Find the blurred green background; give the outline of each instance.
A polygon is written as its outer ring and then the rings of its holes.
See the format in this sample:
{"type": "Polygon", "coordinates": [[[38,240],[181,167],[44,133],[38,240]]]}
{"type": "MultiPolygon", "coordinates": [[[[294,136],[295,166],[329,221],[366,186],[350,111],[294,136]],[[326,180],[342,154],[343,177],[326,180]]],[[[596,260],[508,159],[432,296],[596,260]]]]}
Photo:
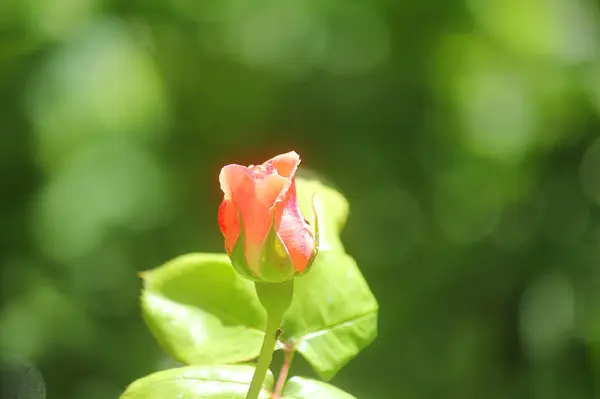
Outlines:
{"type": "MultiPolygon", "coordinates": [[[[46,379],[49,399],[115,399],[129,382],[150,372],[173,365],[156,344],[141,320],[138,302],[141,281],[136,274],[189,251],[223,251],[216,218],[221,195],[217,180],[220,167],[228,163],[255,164],[292,148],[301,154],[304,166],[336,186],[351,202],[351,214],[343,238],[381,304],[379,338],[332,381],[360,399],[377,398],[600,398],[600,4],[591,0],[383,0],[361,1],[323,0],[4,0],[0,2],[0,177],[2,181],[0,259],[1,277],[0,352],[20,356],[37,365],[46,379]]],[[[312,375],[299,358],[297,372],[312,375]]]]}

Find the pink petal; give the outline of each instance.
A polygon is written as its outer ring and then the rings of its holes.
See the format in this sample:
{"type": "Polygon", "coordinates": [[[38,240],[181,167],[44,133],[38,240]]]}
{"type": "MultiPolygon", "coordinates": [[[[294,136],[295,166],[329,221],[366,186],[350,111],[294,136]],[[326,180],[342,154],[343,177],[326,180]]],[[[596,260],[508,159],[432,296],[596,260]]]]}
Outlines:
{"type": "Polygon", "coordinates": [[[285,198],[277,204],[276,210],[279,223],[277,230],[287,249],[295,269],[301,273],[306,267],[313,253],[315,245],[315,239],[310,227],[305,221],[300,209],[296,194],[295,182],[292,180],[291,184],[287,191],[285,198]]]}
{"type": "Polygon", "coordinates": [[[270,163],[276,169],[278,174],[283,177],[290,179],[294,177],[293,176],[297,168],[300,163],[300,157],[296,152],[292,151],[287,153],[279,155],[264,163],[270,163]]]}
{"type": "Polygon", "coordinates": [[[224,194],[225,199],[232,199],[232,191],[235,191],[240,184],[245,175],[247,174],[248,168],[244,166],[235,164],[231,164],[223,167],[221,170],[219,177],[220,187],[224,194]]]}

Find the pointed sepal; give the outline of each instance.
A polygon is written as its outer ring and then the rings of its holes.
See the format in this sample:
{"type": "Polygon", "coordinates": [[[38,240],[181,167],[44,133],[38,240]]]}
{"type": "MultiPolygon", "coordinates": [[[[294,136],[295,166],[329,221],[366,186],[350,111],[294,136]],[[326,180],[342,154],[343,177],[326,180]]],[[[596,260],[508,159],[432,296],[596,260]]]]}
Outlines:
{"type": "Polygon", "coordinates": [[[304,270],[298,275],[303,275],[307,273],[311,268],[319,252],[320,237],[319,230],[319,226],[318,213],[316,208],[316,204],[315,197],[318,195],[315,193],[312,198],[312,220],[311,227],[313,228],[314,236],[314,247],[310,258],[304,270]]]}
{"type": "Polygon", "coordinates": [[[295,269],[290,255],[283,241],[277,231],[275,218],[273,218],[268,234],[263,244],[261,256],[261,263],[259,273],[261,281],[275,283],[280,283],[291,279],[298,273],[295,269]]]}
{"type": "Polygon", "coordinates": [[[239,235],[231,253],[230,257],[232,265],[237,272],[243,277],[253,281],[260,281],[252,272],[247,262],[245,252],[245,231],[243,223],[240,212],[238,211],[239,235]]]}

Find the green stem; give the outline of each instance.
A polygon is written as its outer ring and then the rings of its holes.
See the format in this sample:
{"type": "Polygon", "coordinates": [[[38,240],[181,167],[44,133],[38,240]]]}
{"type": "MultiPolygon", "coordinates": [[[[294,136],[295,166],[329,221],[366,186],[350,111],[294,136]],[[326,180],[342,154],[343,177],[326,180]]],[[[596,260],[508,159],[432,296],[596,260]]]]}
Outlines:
{"type": "Polygon", "coordinates": [[[267,324],[264,338],[257,364],[249,390],[245,399],[257,399],[270,365],[277,340],[276,335],[281,323],[281,317],[270,317],[268,314],[267,319],[267,324]]]}
{"type": "Polygon", "coordinates": [[[270,365],[277,341],[277,334],[282,322],[283,316],[289,307],[291,303],[293,295],[293,280],[282,283],[255,283],[256,292],[261,303],[265,309],[267,314],[267,318],[264,338],[257,364],[246,398],[247,399],[258,399],[262,386],[270,365]]]}

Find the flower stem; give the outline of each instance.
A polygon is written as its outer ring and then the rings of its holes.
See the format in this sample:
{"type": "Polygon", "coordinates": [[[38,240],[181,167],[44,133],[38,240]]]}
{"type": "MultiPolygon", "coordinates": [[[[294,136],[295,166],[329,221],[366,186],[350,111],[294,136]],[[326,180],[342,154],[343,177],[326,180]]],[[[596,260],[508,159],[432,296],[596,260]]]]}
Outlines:
{"type": "Polygon", "coordinates": [[[273,394],[271,399],[278,399],[280,398],[288,376],[291,366],[292,361],[294,356],[295,350],[294,346],[287,346],[284,350],[284,362],[281,368],[273,394]]]}
{"type": "Polygon", "coordinates": [[[283,316],[289,307],[291,303],[293,295],[293,280],[282,283],[255,283],[256,292],[261,303],[266,310],[267,316],[265,334],[255,371],[247,394],[245,399],[258,399],[263,383],[269,368],[277,341],[277,334],[282,322],[283,316]]]}
{"type": "Polygon", "coordinates": [[[267,324],[264,338],[257,364],[246,399],[257,399],[271,362],[277,340],[276,336],[278,328],[280,327],[281,319],[280,317],[270,317],[268,314],[267,319],[267,324]]]}

